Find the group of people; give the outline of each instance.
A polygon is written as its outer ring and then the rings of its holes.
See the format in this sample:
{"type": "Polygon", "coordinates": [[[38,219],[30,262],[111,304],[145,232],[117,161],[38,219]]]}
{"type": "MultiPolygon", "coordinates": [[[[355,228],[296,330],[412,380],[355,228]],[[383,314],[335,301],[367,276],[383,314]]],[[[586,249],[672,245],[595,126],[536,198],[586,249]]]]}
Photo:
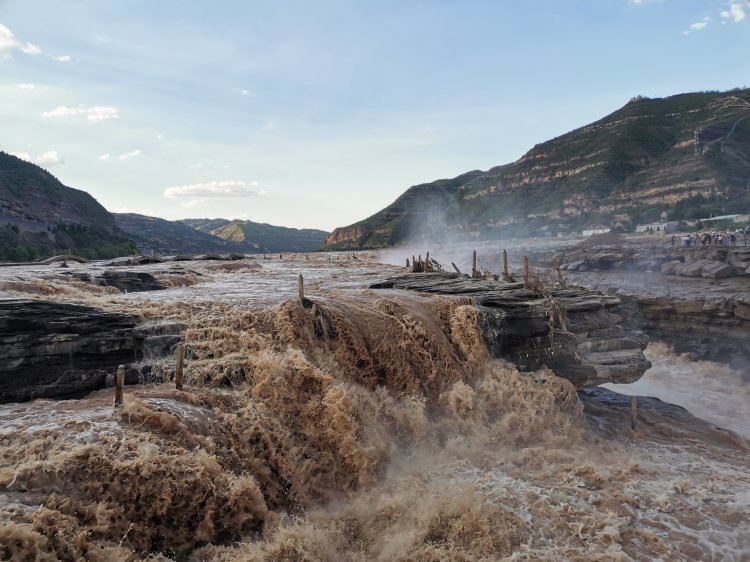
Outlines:
{"type": "MultiPolygon", "coordinates": [[[[686,234],[681,236],[681,245],[684,247],[692,246],[697,247],[723,246],[728,247],[736,247],[737,243],[742,240],[744,246],[747,246],[747,241],[750,236],[750,226],[746,226],[744,229],[740,228],[733,230],[719,231],[713,230],[709,232],[697,232],[693,234],[686,234]]],[[[672,247],[675,247],[678,239],[676,235],[672,235],[671,240],[672,247]]]]}

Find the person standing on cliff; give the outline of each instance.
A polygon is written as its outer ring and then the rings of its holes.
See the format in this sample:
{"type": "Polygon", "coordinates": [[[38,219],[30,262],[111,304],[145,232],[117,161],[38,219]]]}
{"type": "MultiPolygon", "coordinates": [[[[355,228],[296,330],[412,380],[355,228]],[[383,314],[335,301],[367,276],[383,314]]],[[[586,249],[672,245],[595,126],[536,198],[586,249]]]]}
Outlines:
{"type": "Polygon", "coordinates": [[[673,249],[675,246],[676,238],[677,237],[673,234],[671,238],[671,245],[673,249]]]}

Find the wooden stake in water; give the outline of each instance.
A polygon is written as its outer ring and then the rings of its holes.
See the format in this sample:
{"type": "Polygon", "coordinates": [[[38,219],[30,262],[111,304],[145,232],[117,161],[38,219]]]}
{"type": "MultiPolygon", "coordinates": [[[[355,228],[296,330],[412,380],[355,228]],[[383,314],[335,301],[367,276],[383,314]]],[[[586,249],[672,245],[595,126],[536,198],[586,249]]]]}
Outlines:
{"type": "Polygon", "coordinates": [[[472,262],[472,277],[476,277],[478,276],[477,265],[477,255],[476,250],[473,251],[472,262]]]}
{"type": "Polygon", "coordinates": [[[460,270],[453,261],[451,264],[455,271],[460,275],[461,275],[461,271],[460,270]]]}
{"type": "Polygon", "coordinates": [[[631,396],[630,405],[630,420],[631,428],[634,432],[636,430],[637,410],[637,396],[631,396]]]}
{"type": "Polygon", "coordinates": [[[123,398],[123,389],[125,374],[125,369],[124,365],[120,365],[117,370],[116,374],[115,383],[115,392],[114,407],[117,408],[122,406],[123,398]]]}
{"type": "Polygon", "coordinates": [[[503,274],[506,279],[509,276],[508,261],[507,251],[503,249],[503,274]]]}
{"type": "Polygon", "coordinates": [[[183,377],[184,355],[184,347],[183,343],[178,343],[176,347],[176,361],[175,382],[175,386],[177,390],[182,390],[183,386],[183,382],[182,381],[183,377]]]}
{"type": "Polygon", "coordinates": [[[299,300],[302,306],[304,307],[304,303],[305,299],[304,294],[304,284],[303,277],[300,273],[300,275],[298,275],[298,284],[299,300]]]}
{"type": "Polygon", "coordinates": [[[407,259],[406,257],[406,268],[409,268],[410,264],[408,257],[407,259]]]}
{"type": "Polygon", "coordinates": [[[426,258],[424,271],[426,272],[430,270],[430,256],[428,251],[426,254],[426,258]]]}
{"type": "Polygon", "coordinates": [[[523,272],[524,284],[527,285],[529,284],[529,267],[528,256],[524,254],[523,261],[523,272]]]}

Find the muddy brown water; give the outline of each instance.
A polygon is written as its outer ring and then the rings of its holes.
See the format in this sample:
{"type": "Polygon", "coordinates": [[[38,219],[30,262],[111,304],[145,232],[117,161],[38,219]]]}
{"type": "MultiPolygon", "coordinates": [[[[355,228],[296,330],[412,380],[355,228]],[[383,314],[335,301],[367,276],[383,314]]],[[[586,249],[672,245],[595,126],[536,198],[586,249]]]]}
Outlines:
{"type": "Polygon", "coordinates": [[[367,285],[399,269],[377,263],[377,255],[361,254],[355,259],[320,254],[284,256],[285,260],[247,260],[248,267],[216,268],[212,262],[149,265],[144,269],[171,281],[168,291],[122,294],[60,279],[51,266],[0,271],[3,295],[62,300],[187,322],[185,392],[163,384],[127,388],[123,408],[113,412],[111,388],[79,400],[0,405],[0,558],[14,560],[556,560],[750,560],[750,462],[746,402],[733,372],[705,362],[694,364],[661,345],[647,350],[655,367],[643,377],[643,392],[678,399],[689,410],[652,399],[642,399],[636,432],[629,430],[629,400],[609,390],[582,392],[548,371],[519,374],[513,366],[487,357],[473,308],[447,299],[368,290],[367,285]],[[302,309],[297,300],[297,275],[302,273],[311,307],[302,309]]]}

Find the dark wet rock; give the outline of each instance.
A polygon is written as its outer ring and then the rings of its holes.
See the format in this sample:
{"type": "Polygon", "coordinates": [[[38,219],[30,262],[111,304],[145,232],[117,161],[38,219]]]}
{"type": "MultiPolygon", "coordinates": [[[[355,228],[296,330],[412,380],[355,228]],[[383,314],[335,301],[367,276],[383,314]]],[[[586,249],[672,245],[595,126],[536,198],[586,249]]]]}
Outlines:
{"type": "Polygon", "coordinates": [[[144,323],[136,316],[101,311],[90,307],[31,300],[0,300],[0,403],[22,401],[37,398],[65,398],[81,396],[88,392],[105,387],[120,363],[128,366],[126,381],[139,382],[151,369],[146,369],[148,361],[157,359],[172,352],[176,343],[180,340],[181,325],[164,323],[144,323]]]}
{"type": "Polygon", "coordinates": [[[145,272],[113,270],[107,270],[99,274],[75,272],[64,272],[63,274],[69,275],[80,281],[102,286],[114,287],[124,292],[137,292],[158,290],[162,290],[166,288],[152,275],[145,272]]]}
{"type": "Polygon", "coordinates": [[[142,265],[156,263],[161,263],[165,261],[163,258],[155,256],[149,256],[141,255],[139,256],[133,256],[116,258],[109,263],[110,266],[125,266],[142,265]]]}
{"type": "Polygon", "coordinates": [[[375,289],[402,289],[464,298],[479,309],[485,342],[491,355],[512,361],[522,370],[533,370],[545,365],[580,388],[595,386],[608,382],[627,383],[637,381],[651,365],[642,352],[649,338],[637,329],[623,329],[623,316],[619,313],[620,299],[578,287],[561,287],[549,288],[544,295],[523,287],[523,283],[505,283],[484,279],[476,279],[452,273],[405,274],[370,286],[375,289]],[[553,312],[557,304],[565,311],[562,323],[553,312]]]}

